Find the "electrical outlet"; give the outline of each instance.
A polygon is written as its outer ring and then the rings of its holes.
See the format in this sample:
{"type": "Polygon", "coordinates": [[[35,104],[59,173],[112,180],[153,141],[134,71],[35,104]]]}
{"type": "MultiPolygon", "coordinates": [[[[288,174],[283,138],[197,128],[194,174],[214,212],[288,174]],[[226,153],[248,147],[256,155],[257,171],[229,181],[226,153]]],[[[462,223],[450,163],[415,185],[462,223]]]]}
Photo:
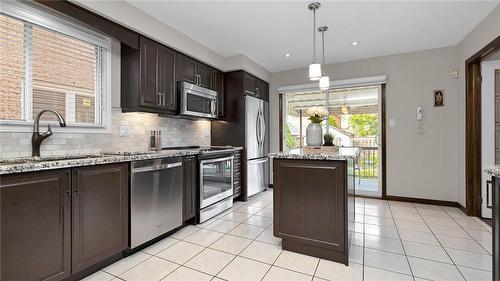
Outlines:
{"type": "Polygon", "coordinates": [[[129,134],[129,127],[127,126],[120,126],[120,136],[128,136],[129,134]]]}

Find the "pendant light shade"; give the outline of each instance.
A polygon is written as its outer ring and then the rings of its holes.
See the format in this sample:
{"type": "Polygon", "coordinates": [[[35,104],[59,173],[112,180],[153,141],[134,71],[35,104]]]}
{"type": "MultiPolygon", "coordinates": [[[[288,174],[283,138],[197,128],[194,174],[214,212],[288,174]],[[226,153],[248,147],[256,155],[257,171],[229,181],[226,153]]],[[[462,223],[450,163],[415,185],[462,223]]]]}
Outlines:
{"type": "Polygon", "coordinates": [[[316,60],[316,10],[320,8],[321,4],[318,2],[313,2],[308,5],[308,9],[312,11],[313,11],[313,59],[312,64],[309,65],[309,79],[313,81],[316,81],[320,79],[322,75],[321,66],[316,60]]]}
{"type": "Polygon", "coordinates": [[[325,76],[327,75],[323,76],[322,76],[319,81],[319,86],[320,90],[324,91],[329,90],[330,82],[329,76],[325,76]]]}
{"type": "Polygon", "coordinates": [[[321,65],[318,63],[314,63],[309,65],[309,78],[311,81],[315,81],[320,80],[322,71],[321,70],[321,65]]]}

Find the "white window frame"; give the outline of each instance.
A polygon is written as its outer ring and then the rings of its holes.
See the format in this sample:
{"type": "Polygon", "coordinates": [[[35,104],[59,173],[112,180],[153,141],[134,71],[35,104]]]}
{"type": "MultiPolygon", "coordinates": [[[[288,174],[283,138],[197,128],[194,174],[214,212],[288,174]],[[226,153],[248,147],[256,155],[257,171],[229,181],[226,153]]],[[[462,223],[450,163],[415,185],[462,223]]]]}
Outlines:
{"type": "MultiPolygon", "coordinates": [[[[101,47],[102,52],[99,57],[104,60],[101,78],[101,83],[96,83],[96,87],[100,86],[101,89],[95,99],[95,113],[96,122],[91,124],[87,123],[75,123],[67,122],[67,127],[52,126],[53,132],[68,133],[111,133],[112,110],[111,91],[111,39],[84,26],[76,21],[56,12],[49,12],[38,4],[14,1],[4,1],[2,5],[1,13],[72,37],[101,47]]],[[[32,112],[32,75],[26,75],[24,86],[24,91],[21,102],[23,118],[30,121],[18,120],[0,120],[0,132],[31,132],[33,127],[33,121],[34,116],[30,116],[32,112]]],[[[31,69],[29,64],[31,60],[26,60],[25,71],[31,69]]],[[[52,123],[48,121],[40,121],[41,125],[52,123]]],[[[25,48],[25,52],[29,52],[29,48],[25,48]]],[[[102,71],[99,67],[97,71],[102,71]]],[[[27,45],[32,42],[26,42],[27,45]]]]}

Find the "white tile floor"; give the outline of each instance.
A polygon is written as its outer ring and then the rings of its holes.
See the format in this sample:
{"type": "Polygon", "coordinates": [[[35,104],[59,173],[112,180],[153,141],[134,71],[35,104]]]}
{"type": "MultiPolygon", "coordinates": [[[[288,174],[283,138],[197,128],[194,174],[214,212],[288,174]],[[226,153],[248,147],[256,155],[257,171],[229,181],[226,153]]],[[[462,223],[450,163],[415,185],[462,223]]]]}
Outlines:
{"type": "Polygon", "coordinates": [[[491,228],[479,219],[468,217],[456,208],[358,198],[356,200],[356,224],[350,255],[350,266],[281,250],[281,240],[272,236],[272,190],[261,194],[247,202],[235,202],[234,208],[201,225],[185,227],[169,237],[90,276],[86,280],[135,280],[139,281],[174,280],[296,280],[380,281],[415,280],[475,281],[491,280],[491,228]]]}

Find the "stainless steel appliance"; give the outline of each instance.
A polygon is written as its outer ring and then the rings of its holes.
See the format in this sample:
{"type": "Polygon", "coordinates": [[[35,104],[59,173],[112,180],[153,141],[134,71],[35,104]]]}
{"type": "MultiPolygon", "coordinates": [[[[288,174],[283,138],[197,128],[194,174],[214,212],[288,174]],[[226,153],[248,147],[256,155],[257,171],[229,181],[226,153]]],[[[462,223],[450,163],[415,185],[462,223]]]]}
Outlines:
{"type": "Polygon", "coordinates": [[[209,150],[203,152],[202,150],[199,156],[200,174],[199,181],[200,185],[199,200],[199,215],[198,221],[201,223],[232,207],[233,203],[233,159],[234,161],[233,151],[225,150],[215,151],[218,153],[213,153],[209,150]]]}
{"type": "Polygon", "coordinates": [[[180,94],[180,115],[181,115],[210,118],[217,118],[218,106],[218,92],[202,87],[190,83],[183,81],[185,82],[178,82],[178,87],[180,94]]]}
{"type": "Polygon", "coordinates": [[[142,244],[182,225],[182,162],[180,158],[164,158],[158,159],[132,162],[131,169],[131,192],[130,196],[131,208],[130,212],[131,244],[132,249],[142,244]]]}
{"type": "Polygon", "coordinates": [[[253,195],[268,188],[269,182],[269,161],[267,156],[269,153],[269,141],[267,125],[268,123],[269,109],[268,102],[248,95],[245,95],[245,139],[246,157],[247,161],[246,166],[246,198],[253,195]]]}

